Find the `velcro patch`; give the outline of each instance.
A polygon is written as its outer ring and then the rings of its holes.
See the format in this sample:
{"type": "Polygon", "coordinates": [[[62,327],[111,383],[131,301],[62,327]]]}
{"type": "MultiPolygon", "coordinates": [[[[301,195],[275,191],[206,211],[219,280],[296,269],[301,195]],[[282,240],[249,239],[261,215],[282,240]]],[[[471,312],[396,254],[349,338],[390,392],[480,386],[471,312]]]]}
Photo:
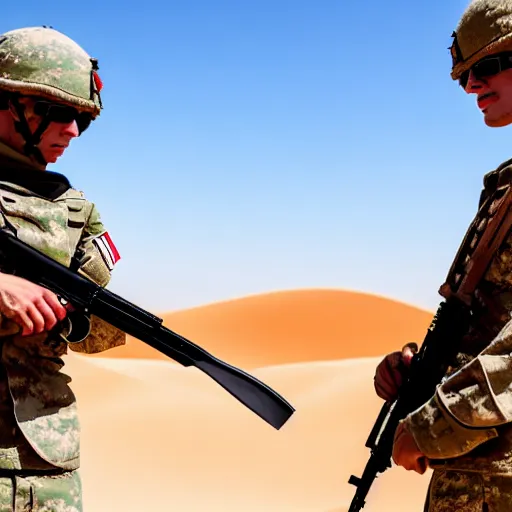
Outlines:
{"type": "Polygon", "coordinates": [[[95,244],[99,251],[105,263],[111,272],[116,264],[119,261],[121,257],[110,236],[107,231],[103,233],[103,234],[93,239],[93,243],[95,244]]]}

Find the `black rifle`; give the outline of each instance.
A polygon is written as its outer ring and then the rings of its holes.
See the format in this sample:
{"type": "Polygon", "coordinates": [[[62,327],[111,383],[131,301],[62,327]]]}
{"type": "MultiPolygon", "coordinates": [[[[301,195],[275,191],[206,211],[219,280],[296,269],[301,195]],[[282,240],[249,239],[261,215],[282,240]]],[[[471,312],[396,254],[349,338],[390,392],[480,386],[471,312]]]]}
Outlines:
{"type": "Polygon", "coordinates": [[[162,320],[55,261],[17,238],[5,229],[0,229],[0,253],[2,266],[6,266],[9,272],[47,288],[72,305],[76,313],[87,316],[94,315],[151,346],[186,367],[194,366],[204,372],[239,401],[275,428],[279,430],[291,416],[295,410],[287,401],[268,386],[247,373],[216,358],[200,347],[162,325],[162,320]]]}
{"type": "Polygon", "coordinates": [[[474,294],[494,255],[510,232],[512,225],[512,190],[508,184],[496,189],[492,195],[483,203],[468,230],[448,274],[446,281],[440,288],[439,292],[446,300],[440,304],[418,353],[414,355],[409,369],[407,378],[400,388],[398,396],[394,403],[385,402],[365,444],[371,453],[361,477],[351,475],[348,481],[357,488],[348,512],[359,512],[364,506],[367,495],[378,474],[390,469],[395,431],[400,421],[425,403],[432,397],[445,374],[471,324],[473,314],[474,294]]]}
{"type": "Polygon", "coordinates": [[[373,428],[365,444],[372,452],[361,477],[351,476],[348,482],[358,487],[348,512],[355,512],[360,510],[364,507],[366,497],[378,473],[382,473],[391,467],[391,456],[395,431],[401,419],[429,400],[433,395],[447,369],[446,361],[450,359],[447,350],[458,347],[462,338],[467,332],[471,316],[470,309],[456,299],[452,299],[441,303],[418,353],[414,355],[410,368],[409,377],[405,383],[401,386],[399,396],[394,403],[387,402],[383,405],[373,428]]]}

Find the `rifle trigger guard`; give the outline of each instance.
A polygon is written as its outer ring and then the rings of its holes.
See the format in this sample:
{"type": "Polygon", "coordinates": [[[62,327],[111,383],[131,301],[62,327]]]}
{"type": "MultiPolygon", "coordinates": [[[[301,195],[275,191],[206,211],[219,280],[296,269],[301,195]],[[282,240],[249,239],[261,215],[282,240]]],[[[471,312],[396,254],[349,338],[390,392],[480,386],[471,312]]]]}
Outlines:
{"type": "Polygon", "coordinates": [[[79,343],[86,339],[91,331],[91,326],[90,317],[80,311],[69,312],[63,322],[63,328],[59,335],[66,343],[79,343]]]}

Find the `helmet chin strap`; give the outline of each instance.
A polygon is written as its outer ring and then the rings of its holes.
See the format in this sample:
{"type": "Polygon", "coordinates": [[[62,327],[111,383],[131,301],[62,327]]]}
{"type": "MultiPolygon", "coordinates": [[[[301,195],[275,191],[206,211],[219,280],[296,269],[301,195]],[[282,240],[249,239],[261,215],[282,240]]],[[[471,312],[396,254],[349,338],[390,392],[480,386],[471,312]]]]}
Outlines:
{"type": "Polygon", "coordinates": [[[16,111],[18,118],[14,123],[16,131],[22,136],[25,141],[25,144],[23,150],[27,156],[33,156],[42,165],[46,166],[48,163],[44,158],[40,150],[37,146],[41,140],[42,135],[49,125],[50,121],[48,116],[44,117],[34,133],[31,132],[28,122],[25,116],[25,106],[21,104],[16,96],[12,96],[10,101],[16,111]]]}

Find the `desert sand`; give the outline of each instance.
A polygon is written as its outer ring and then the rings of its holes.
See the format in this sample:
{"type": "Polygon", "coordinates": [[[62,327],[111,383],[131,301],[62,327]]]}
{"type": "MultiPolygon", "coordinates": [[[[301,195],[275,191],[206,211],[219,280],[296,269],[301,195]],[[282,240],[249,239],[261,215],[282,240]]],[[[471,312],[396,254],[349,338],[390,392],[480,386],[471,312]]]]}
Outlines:
{"type": "MultiPolygon", "coordinates": [[[[65,370],[73,379],[72,386],[78,398],[82,427],[82,470],[85,512],[134,511],[346,512],[355,489],[347,483],[350,474],[360,475],[370,453],[364,444],[382,403],[373,390],[373,372],[382,355],[410,340],[422,340],[433,313],[381,297],[342,290],[298,290],[252,296],[163,315],[165,325],[202,346],[220,358],[252,373],[283,395],[297,410],[279,432],[268,425],[196,368],[184,368],[132,338],[125,347],[94,356],[68,354],[65,370]]],[[[394,466],[376,481],[363,512],[421,511],[430,475],[420,476],[394,466]]]]}
{"type": "MultiPolygon", "coordinates": [[[[412,340],[422,340],[432,318],[432,313],[385,297],[350,291],[326,289],[307,289],[286,291],[250,296],[170,313],[156,314],[163,319],[164,325],[222,358],[227,358],[235,364],[250,368],[294,363],[378,356],[393,350],[412,340]]],[[[138,340],[131,339],[127,345],[108,353],[109,357],[137,359],[144,358],[168,360],[166,356],[138,340]]]]}

